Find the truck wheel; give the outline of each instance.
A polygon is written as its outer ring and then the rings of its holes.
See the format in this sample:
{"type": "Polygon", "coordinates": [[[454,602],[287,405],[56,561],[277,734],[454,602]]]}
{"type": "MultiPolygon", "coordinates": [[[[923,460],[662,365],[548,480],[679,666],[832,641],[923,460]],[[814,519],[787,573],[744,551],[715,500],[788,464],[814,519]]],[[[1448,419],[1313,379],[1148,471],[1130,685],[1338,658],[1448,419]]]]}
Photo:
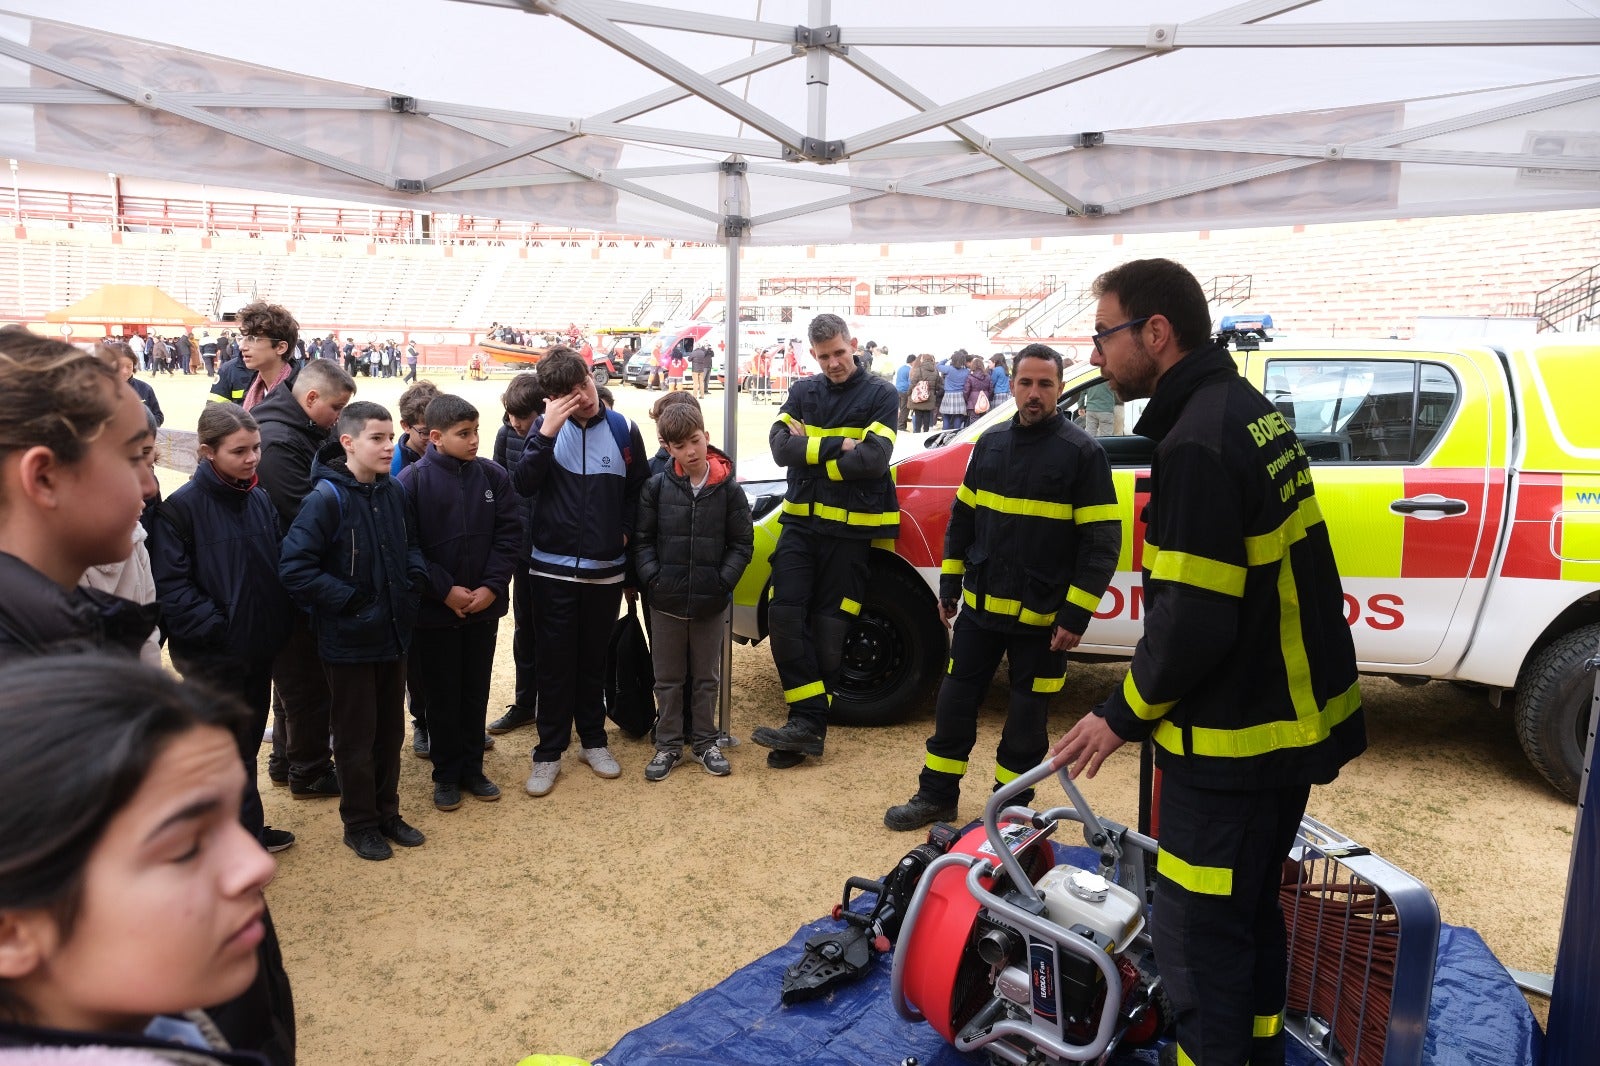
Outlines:
{"type": "Polygon", "coordinates": [[[866,601],[845,640],[840,676],[829,715],[830,723],[849,726],[874,726],[896,724],[923,707],[937,682],[948,653],[948,637],[925,584],[900,570],[874,567],[866,601]]]}
{"type": "Polygon", "coordinates": [[[1600,623],[1592,623],[1560,637],[1538,653],[1525,667],[1517,688],[1514,717],[1519,740],[1526,756],[1538,771],[1558,792],[1575,801],[1578,793],[1596,678],[1583,667],[1600,646],[1600,623]]]}
{"type": "Polygon", "coordinates": [[[596,386],[599,387],[607,385],[610,378],[610,374],[606,366],[600,362],[592,365],[592,375],[596,386]]]}

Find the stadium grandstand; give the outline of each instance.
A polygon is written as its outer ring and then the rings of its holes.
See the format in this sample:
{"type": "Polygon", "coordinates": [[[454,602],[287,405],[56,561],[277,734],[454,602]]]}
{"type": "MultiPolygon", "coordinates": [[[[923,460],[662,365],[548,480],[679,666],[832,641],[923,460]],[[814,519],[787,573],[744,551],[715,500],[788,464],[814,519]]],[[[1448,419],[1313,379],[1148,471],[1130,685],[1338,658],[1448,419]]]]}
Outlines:
{"type": "MultiPolygon", "coordinates": [[[[462,363],[492,320],[535,329],[596,328],[724,316],[722,249],[633,235],[586,232],[471,216],[443,215],[151,182],[13,164],[13,187],[0,191],[0,210],[14,216],[0,251],[0,317],[52,332],[44,317],[108,284],[155,285],[216,323],[253,298],[269,299],[292,308],[307,332],[415,340],[429,365],[462,363]]],[[[1424,317],[1519,319],[1537,330],[1592,330],[1600,299],[1600,211],[1439,218],[1250,229],[988,241],[744,249],[740,320],[802,323],[821,310],[884,320],[943,316],[980,330],[997,350],[1045,339],[1085,358],[1094,305],[1088,289],[1097,273],[1129,257],[1164,256],[1184,262],[1206,285],[1218,311],[1270,312],[1280,330],[1303,336],[1410,339],[1424,317]]],[[[108,327],[86,324],[74,332],[80,340],[108,327]]]]}

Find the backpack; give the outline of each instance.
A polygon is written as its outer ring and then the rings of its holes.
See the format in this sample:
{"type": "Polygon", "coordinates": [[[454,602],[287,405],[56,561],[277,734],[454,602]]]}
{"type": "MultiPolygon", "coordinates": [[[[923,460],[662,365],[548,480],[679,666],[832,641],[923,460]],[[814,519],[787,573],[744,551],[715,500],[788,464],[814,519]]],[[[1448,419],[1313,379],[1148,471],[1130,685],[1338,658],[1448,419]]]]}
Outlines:
{"type": "Polygon", "coordinates": [[[931,397],[930,382],[926,379],[922,379],[917,382],[913,388],[910,395],[910,401],[914,403],[927,402],[931,397]]]}
{"type": "Polygon", "coordinates": [[[607,716],[624,732],[635,739],[645,736],[654,726],[657,711],[654,696],[654,671],[652,658],[639,617],[636,603],[630,603],[628,614],[615,622],[609,639],[603,685],[607,716]]]}
{"type": "Polygon", "coordinates": [[[980,392],[978,395],[974,404],[974,412],[979,415],[987,413],[990,409],[990,401],[987,393],[980,392]]]}
{"type": "Polygon", "coordinates": [[[623,415],[606,407],[606,418],[623,459],[625,469],[631,464],[633,456],[631,446],[631,435],[628,419],[623,415]]]}

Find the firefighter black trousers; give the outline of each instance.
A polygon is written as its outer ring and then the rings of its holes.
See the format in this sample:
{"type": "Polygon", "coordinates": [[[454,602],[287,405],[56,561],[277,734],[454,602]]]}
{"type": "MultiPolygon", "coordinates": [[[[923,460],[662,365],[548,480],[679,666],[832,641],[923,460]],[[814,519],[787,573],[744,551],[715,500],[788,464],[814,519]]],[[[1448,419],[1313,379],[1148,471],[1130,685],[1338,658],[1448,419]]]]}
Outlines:
{"type": "Polygon", "coordinates": [[[845,637],[867,594],[870,541],[829,536],[797,525],[785,525],[771,558],[773,594],[769,603],[769,628],[773,654],[791,721],[799,721],[818,736],[825,736],[830,695],[837,680],[845,637]]]}
{"type": "Polygon", "coordinates": [[[1042,762],[1048,750],[1047,715],[1050,697],[1061,689],[1066,667],[1066,652],[1050,652],[1051,628],[1032,633],[1016,633],[985,627],[974,620],[970,611],[964,610],[954,620],[949,664],[936,701],[935,733],[927,740],[925,763],[919,779],[919,795],[945,806],[958,801],[961,780],[976,739],[978,711],[1003,655],[1009,660],[1010,696],[1008,712],[996,756],[995,784],[1004,784],[1042,762]]]}
{"type": "Polygon", "coordinates": [[[1194,788],[1164,773],[1159,802],[1157,877],[1152,930],[1157,967],[1175,1007],[1180,1064],[1211,1066],[1281,1066],[1286,1061],[1282,1025],[1287,980],[1286,935],[1279,897],[1282,868],[1307,805],[1309,786],[1243,791],[1224,791],[1194,788]]]}

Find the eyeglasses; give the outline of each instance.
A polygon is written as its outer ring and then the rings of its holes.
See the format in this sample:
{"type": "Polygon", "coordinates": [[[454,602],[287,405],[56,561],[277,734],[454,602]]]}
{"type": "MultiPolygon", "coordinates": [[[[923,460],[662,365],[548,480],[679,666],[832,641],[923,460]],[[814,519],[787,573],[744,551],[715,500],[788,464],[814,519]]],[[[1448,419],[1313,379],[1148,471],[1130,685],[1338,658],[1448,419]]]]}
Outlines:
{"type": "Polygon", "coordinates": [[[252,343],[260,341],[270,344],[279,343],[278,339],[266,335],[250,334],[240,334],[238,339],[244,342],[252,343]]]}
{"type": "Polygon", "coordinates": [[[1130,320],[1092,335],[1091,339],[1097,352],[1104,356],[1102,343],[1104,339],[1118,332],[1143,325],[1153,316],[1147,316],[1130,320]]]}

